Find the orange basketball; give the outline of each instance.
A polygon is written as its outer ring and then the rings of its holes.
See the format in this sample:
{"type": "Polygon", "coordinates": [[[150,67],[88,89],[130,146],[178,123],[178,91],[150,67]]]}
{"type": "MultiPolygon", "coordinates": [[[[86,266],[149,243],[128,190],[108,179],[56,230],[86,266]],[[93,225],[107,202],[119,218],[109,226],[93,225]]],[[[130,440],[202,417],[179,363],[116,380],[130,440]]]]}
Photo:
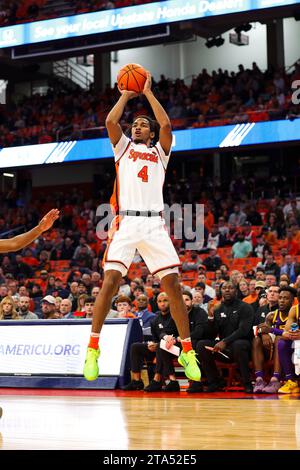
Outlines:
{"type": "Polygon", "coordinates": [[[118,74],[117,79],[118,86],[120,90],[135,91],[133,92],[140,93],[143,91],[144,87],[147,77],[147,72],[142,66],[138,64],[132,63],[133,64],[128,64],[121,68],[118,74]]]}

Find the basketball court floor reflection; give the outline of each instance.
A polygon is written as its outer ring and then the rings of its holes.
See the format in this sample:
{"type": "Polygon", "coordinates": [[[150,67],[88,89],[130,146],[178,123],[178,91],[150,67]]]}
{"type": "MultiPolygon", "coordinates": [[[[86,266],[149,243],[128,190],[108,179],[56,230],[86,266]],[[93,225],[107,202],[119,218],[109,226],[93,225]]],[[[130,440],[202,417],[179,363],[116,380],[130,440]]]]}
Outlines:
{"type": "Polygon", "coordinates": [[[4,411],[0,424],[0,450],[24,449],[29,450],[68,450],[72,449],[109,450],[136,450],[141,449],[176,450],[220,450],[224,449],[259,450],[293,450],[300,449],[300,401],[296,399],[243,399],[201,398],[149,397],[137,393],[131,396],[83,396],[38,396],[10,395],[1,394],[1,405],[4,411]]]}

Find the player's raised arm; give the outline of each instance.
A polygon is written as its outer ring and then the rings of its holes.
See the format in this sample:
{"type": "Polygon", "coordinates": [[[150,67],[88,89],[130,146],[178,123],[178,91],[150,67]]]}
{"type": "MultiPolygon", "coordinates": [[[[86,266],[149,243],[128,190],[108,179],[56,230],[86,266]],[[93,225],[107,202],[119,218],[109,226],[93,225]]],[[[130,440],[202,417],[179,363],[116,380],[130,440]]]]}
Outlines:
{"type": "Polygon", "coordinates": [[[147,70],[147,80],[146,80],[143,92],[150,104],[156,119],[160,126],[159,141],[166,155],[169,155],[171,149],[172,141],[172,129],[170,120],[167,113],[154,95],[151,89],[151,85],[152,81],[150,72],[147,70]]]}
{"type": "Polygon", "coordinates": [[[27,246],[38,237],[45,231],[52,227],[53,223],[58,219],[59,215],[59,211],[57,209],[53,209],[47,213],[39,223],[38,225],[31,230],[23,234],[17,236],[10,239],[0,239],[0,253],[3,253],[17,251],[27,246]]]}
{"type": "Polygon", "coordinates": [[[125,90],[119,90],[121,94],[120,98],[115,105],[111,110],[107,116],[105,123],[108,133],[109,138],[113,146],[117,145],[122,135],[122,129],[118,121],[120,121],[127,103],[130,99],[135,97],[138,95],[134,92],[125,90]]]}

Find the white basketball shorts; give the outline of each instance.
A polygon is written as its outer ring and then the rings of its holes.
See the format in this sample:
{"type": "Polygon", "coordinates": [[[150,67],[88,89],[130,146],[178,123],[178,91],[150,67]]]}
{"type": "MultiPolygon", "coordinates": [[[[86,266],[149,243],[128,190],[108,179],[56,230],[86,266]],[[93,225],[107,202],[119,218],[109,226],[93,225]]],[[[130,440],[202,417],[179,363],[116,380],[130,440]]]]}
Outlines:
{"type": "Polygon", "coordinates": [[[104,271],[113,269],[121,272],[122,276],[126,275],[137,250],[146,264],[151,274],[156,275],[161,278],[170,273],[179,273],[178,268],[181,264],[179,258],[168,233],[164,220],[159,216],[155,217],[129,216],[117,216],[114,220],[112,225],[116,225],[116,220],[119,220],[118,228],[114,227],[111,231],[111,234],[104,257],[103,262],[104,271]]]}

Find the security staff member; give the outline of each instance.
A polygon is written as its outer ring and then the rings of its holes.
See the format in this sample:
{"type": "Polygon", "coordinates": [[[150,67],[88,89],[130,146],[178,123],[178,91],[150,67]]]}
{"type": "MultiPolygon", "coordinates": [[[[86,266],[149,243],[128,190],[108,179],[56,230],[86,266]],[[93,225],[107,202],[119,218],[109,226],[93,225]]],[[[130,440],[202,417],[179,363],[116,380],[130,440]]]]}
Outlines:
{"type": "Polygon", "coordinates": [[[213,320],[210,320],[210,337],[219,338],[215,340],[210,339],[198,341],[196,348],[202,369],[205,373],[208,380],[208,385],[207,392],[213,392],[222,389],[224,384],[216,365],[215,360],[228,362],[220,352],[226,354],[229,358],[229,360],[238,364],[246,393],[252,393],[251,374],[249,367],[249,361],[251,357],[251,340],[253,335],[252,330],[254,315],[252,307],[238,299],[236,288],[231,281],[227,281],[222,284],[221,290],[223,301],[215,310],[213,320]],[[206,346],[213,347],[213,350],[206,349],[206,346]]]}

